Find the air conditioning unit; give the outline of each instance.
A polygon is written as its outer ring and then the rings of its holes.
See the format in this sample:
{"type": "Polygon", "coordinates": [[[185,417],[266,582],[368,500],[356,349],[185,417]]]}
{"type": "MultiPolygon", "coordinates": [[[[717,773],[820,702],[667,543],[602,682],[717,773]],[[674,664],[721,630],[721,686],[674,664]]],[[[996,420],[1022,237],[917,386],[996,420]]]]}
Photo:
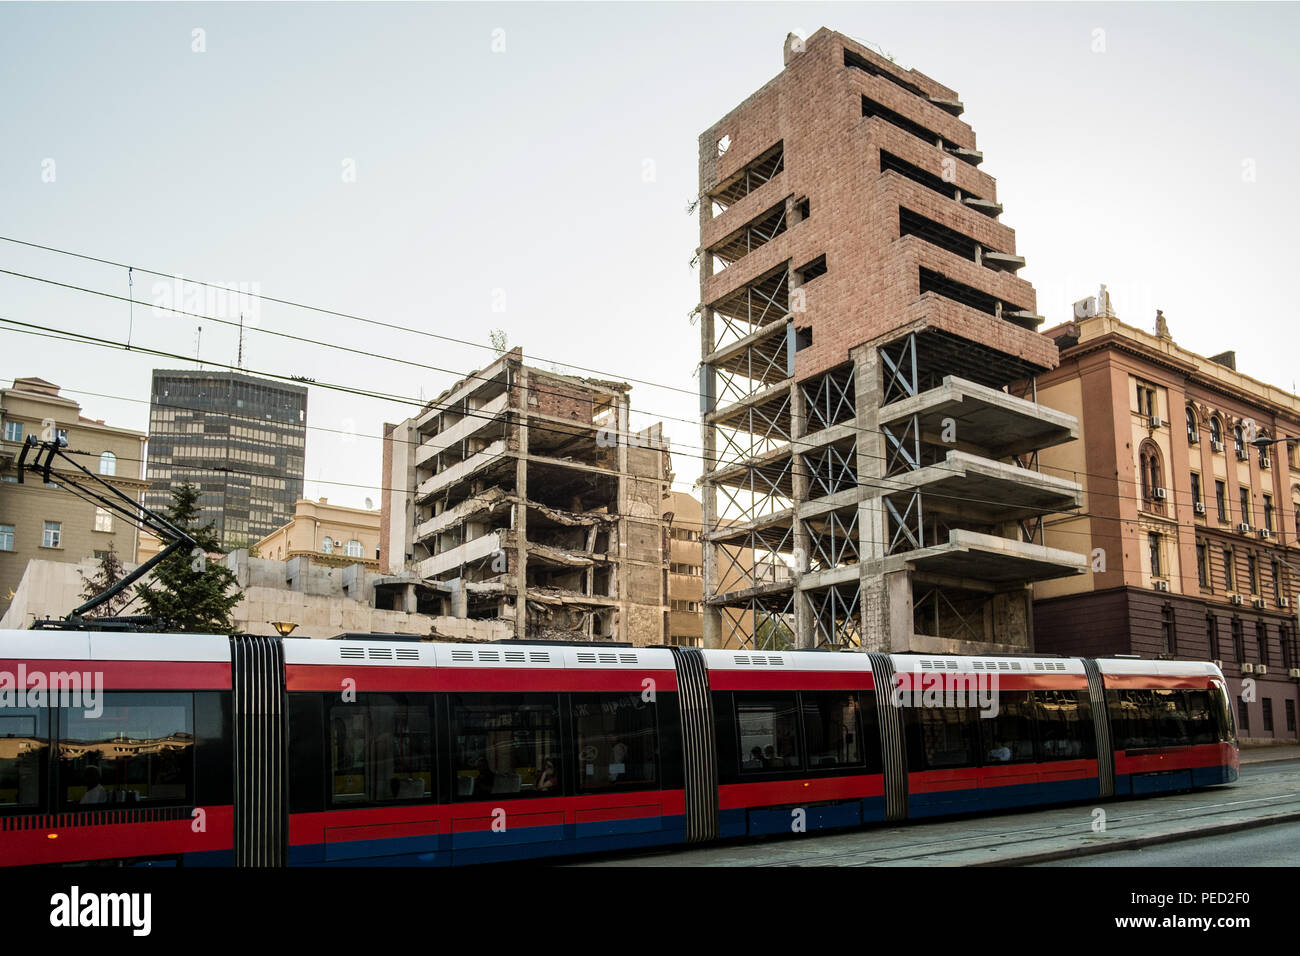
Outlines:
{"type": "Polygon", "coordinates": [[[1261,664],[1256,665],[1255,672],[1258,675],[1266,675],[1268,671],[1267,665],[1261,664]]]}
{"type": "Polygon", "coordinates": [[[1248,663],[1241,663],[1241,672],[1248,674],[1255,672],[1255,665],[1248,663]]]}
{"type": "Polygon", "coordinates": [[[1206,506],[1204,502],[1197,501],[1194,506],[1196,515],[1206,515],[1206,506]]]}
{"type": "Polygon", "coordinates": [[[1224,450],[1224,444],[1220,441],[1214,440],[1211,442],[1212,446],[1212,450],[1216,453],[1222,453],[1224,450]]]}
{"type": "Polygon", "coordinates": [[[1270,458],[1267,456],[1261,456],[1260,461],[1260,469],[1266,469],[1270,468],[1271,464],[1270,458]]]}
{"type": "Polygon", "coordinates": [[[1154,429],[1163,427],[1165,424],[1164,420],[1159,415],[1152,415],[1149,419],[1149,426],[1154,429]]]}
{"type": "Polygon", "coordinates": [[[1240,533],[1245,534],[1249,534],[1251,530],[1251,524],[1244,522],[1237,524],[1237,529],[1240,533]]]}
{"type": "Polygon", "coordinates": [[[1244,605],[1244,599],[1242,595],[1236,594],[1232,594],[1230,600],[1233,605],[1244,605]]]}
{"type": "Polygon", "coordinates": [[[1200,443],[1200,436],[1199,432],[1190,432],[1188,436],[1189,444],[1195,445],[1200,443]]]}
{"type": "Polygon", "coordinates": [[[1236,456],[1239,461],[1247,461],[1249,457],[1249,450],[1243,446],[1236,449],[1236,456]]]}
{"type": "Polygon", "coordinates": [[[1166,592],[1170,590],[1168,581],[1155,581],[1155,589],[1159,591],[1166,592]]]}
{"type": "Polygon", "coordinates": [[[1278,603],[1279,607],[1284,608],[1290,608],[1291,604],[1290,598],[1286,596],[1282,596],[1278,598],[1278,603]]]}
{"type": "Polygon", "coordinates": [[[1153,498],[1156,500],[1162,501],[1167,499],[1167,490],[1163,488],[1155,488],[1153,491],[1153,498]]]}
{"type": "Polygon", "coordinates": [[[1266,607],[1266,600],[1262,598],[1255,598],[1252,602],[1253,606],[1258,609],[1262,609],[1266,607]]]}
{"type": "Polygon", "coordinates": [[[1263,529],[1259,529],[1258,536],[1262,539],[1266,540],[1270,539],[1272,535],[1272,530],[1265,528],[1261,528],[1263,529]]]}
{"type": "Polygon", "coordinates": [[[1223,661],[1219,659],[1215,659],[1210,662],[1221,671],[1223,666],[1223,661]]]}
{"type": "Polygon", "coordinates": [[[1293,678],[1300,678],[1300,668],[1292,668],[1288,670],[1288,677],[1293,678]]]}

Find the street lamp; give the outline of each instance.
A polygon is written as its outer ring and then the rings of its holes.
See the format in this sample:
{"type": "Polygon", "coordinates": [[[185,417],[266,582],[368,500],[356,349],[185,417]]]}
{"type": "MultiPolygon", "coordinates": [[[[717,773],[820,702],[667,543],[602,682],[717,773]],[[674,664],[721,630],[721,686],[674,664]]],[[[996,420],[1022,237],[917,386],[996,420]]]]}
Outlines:
{"type": "Polygon", "coordinates": [[[288,637],[298,625],[292,622],[278,621],[276,622],[270,622],[277,632],[283,638],[288,637]]]}

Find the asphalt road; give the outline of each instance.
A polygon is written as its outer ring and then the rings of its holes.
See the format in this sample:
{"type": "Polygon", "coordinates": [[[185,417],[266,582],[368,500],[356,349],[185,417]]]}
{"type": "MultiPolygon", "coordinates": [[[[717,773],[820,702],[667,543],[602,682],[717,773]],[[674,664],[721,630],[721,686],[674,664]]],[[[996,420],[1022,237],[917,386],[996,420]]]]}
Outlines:
{"type": "Polygon", "coordinates": [[[1189,867],[1300,866],[1300,823],[1289,823],[1251,829],[1237,833],[1225,834],[1158,845],[1136,850],[1125,850],[1034,865],[1065,867],[1189,867]]]}

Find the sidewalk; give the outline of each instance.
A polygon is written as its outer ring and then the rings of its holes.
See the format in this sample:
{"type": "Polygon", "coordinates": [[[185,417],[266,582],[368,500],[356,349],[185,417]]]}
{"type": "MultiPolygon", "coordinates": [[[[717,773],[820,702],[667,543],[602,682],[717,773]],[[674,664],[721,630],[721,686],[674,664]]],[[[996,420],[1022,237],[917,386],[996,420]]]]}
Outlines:
{"type": "Polygon", "coordinates": [[[1300,745],[1264,746],[1247,746],[1240,749],[1239,760],[1242,765],[1250,764],[1267,763],[1295,760],[1300,760],[1300,745]]]}

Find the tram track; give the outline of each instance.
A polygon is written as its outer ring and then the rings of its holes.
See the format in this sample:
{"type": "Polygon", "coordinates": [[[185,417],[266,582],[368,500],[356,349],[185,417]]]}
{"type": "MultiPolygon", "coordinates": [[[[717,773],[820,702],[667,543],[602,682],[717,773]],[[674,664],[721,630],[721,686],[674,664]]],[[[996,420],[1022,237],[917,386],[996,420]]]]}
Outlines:
{"type": "Polygon", "coordinates": [[[755,844],[724,844],[614,861],[629,865],[725,865],[762,867],[908,865],[1008,865],[1063,856],[1099,854],[1233,830],[1270,825],[1300,818],[1300,764],[1259,766],[1234,787],[999,814],[994,817],[959,818],[802,837],[786,837],[755,844]],[[1105,810],[1105,830],[1093,832],[1096,808],[1105,810]],[[804,839],[814,841],[818,852],[805,852],[804,839]]]}

